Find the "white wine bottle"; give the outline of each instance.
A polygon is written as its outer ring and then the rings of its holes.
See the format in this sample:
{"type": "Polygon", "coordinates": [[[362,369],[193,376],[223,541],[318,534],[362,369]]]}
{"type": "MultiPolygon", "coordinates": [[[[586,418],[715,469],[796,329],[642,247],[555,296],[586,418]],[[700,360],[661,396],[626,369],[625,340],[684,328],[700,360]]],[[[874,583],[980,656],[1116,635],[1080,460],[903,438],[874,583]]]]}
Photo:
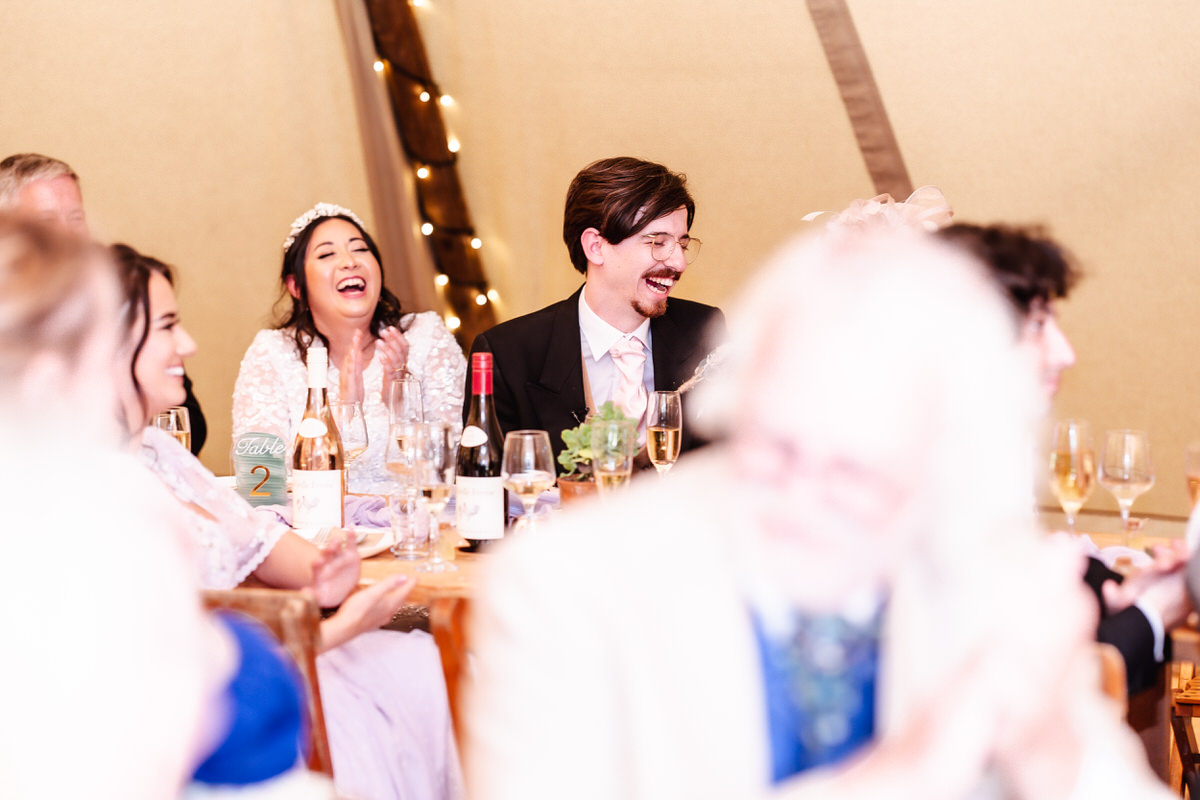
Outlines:
{"type": "Polygon", "coordinates": [[[459,535],[466,540],[470,551],[476,551],[503,537],[507,514],[506,494],[501,475],[503,438],[495,414],[493,398],[493,355],[484,352],[471,354],[472,387],[467,416],[457,456],[455,509],[459,535]]]}
{"type": "Polygon", "coordinates": [[[293,526],[298,529],[315,529],[343,526],[344,466],[343,451],[338,431],[329,407],[327,394],[328,358],[326,349],[319,345],[311,345],[307,351],[308,394],[306,408],[297,432],[292,455],[293,479],[293,526]]]}

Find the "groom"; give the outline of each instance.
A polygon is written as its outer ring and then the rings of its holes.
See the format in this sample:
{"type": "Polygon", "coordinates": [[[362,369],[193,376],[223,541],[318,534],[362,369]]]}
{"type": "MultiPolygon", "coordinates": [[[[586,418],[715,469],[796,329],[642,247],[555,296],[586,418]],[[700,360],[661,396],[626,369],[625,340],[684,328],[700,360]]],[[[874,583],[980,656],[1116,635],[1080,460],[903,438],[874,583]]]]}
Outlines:
{"type": "MultiPolygon", "coordinates": [[[[658,164],[629,157],[600,160],[584,168],[569,185],[564,211],[563,236],[574,268],[586,277],[584,285],[569,298],[494,327],[475,338],[471,351],[494,354],[494,402],[501,430],[538,429],[549,431],[556,459],[563,446],[560,433],[579,424],[606,401],[613,401],[631,418],[643,417],[648,396],[657,390],[676,390],[724,335],[724,316],[718,308],[669,296],[700,249],[700,241],[689,236],[696,208],[683,177],[658,164]]],[[[681,449],[686,452],[700,443],[684,425],[681,449]]]]}

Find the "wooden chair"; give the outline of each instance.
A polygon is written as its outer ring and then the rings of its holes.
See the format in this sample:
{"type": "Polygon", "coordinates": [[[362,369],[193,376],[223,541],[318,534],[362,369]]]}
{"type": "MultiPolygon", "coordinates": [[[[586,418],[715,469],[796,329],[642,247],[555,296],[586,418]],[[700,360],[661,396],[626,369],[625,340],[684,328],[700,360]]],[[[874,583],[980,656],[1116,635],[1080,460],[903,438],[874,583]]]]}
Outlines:
{"type": "Polygon", "coordinates": [[[461,753],[464,744],[462,740],[463,722],[462,693],[470,682],[470,646],[468,632],[471,602],[467,597],[445,595],[433,597],[430,602],[430,628],[440,654],[448,695],[452,720],[461,753]]]}
{"type": "Polygon", "coordinates": [[[1189,776],[1194,780],[1200,767],[1200,748],[1194,723],[1196,717],[1200,717],[1200,678],[1195,677],[1195,665],[1189,662],[1184,662],[1176,665],[1172,676],[1173,690],[1170,706],[1170,720],[1173,737],[1182,772],[1179,783],[1175,783],[1175,774],[1172,770],[1172,782],[1183,797],[1189,776]]]}
{"type": "Polygon", "coordinates": [[[306,687],[309,737],[308,768],[332,777],[333,772],[317,674],[315,659],[319,648],[321,615],[316,603],[310,598],[298,592],[261,588],[240,588],[226,591],[210,590],[203,592],[203,600],[208,610],[223,609],[243,613],[261,622],[287,649],[299,669],[306,687]]]}

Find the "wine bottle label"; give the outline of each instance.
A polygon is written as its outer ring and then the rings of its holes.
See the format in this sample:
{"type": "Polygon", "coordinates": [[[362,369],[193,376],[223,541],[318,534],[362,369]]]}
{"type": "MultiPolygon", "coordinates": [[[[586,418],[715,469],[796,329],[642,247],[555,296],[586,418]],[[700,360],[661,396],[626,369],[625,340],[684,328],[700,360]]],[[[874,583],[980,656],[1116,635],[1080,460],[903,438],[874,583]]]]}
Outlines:
{"type": "Polygon", "coordinates": [[[341,527],[343,522],[342,489],[343,474],[341,470],[302,470],[298,469],[293,471],[293,527],[299,529],[330,527],[341,527]]]}
{"type": "Polygon", "coordinates": [[[486,433],[479,427],[473,425],[469,425],[464,428],[461,439],[462,446],[470,448],[478,447],[487,443],[488,437],[486,433]]]}
{"type": "Polygon", "coordinates": [[[306,417],[301,422],[297,431],[297,435],[304,438],[318,438],[323,436],[327,433],[328,429],[327,425],[320,419],[316,417],[306,417]]]}
{"type": "Polygon", "coordinates": [[[502,478],[498,477],[473,477],[457,476],[455,507],[458,533],[461,537],[472,540],[500,539],[503,535],[503,528],[505,515],[502,478]]]}

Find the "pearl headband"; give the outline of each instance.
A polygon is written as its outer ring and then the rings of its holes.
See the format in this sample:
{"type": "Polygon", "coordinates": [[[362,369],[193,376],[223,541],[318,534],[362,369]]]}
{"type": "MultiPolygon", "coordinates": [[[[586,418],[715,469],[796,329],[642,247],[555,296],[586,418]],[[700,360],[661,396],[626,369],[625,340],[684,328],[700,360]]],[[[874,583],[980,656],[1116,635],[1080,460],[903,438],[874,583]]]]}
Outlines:
{"type": "Polygon", "coordinates": [[[344,207],[329,203],[319,202],[312,208],[299,217],[292,223],[288,237],[283,241],[283,249],[285,254],[295,241],[297,236],[302,232],[314,221],[320,218],[339,216],[347,217],[356,223],[360,229],[365,230],[365,226],[355,213],[344,207]]]}

